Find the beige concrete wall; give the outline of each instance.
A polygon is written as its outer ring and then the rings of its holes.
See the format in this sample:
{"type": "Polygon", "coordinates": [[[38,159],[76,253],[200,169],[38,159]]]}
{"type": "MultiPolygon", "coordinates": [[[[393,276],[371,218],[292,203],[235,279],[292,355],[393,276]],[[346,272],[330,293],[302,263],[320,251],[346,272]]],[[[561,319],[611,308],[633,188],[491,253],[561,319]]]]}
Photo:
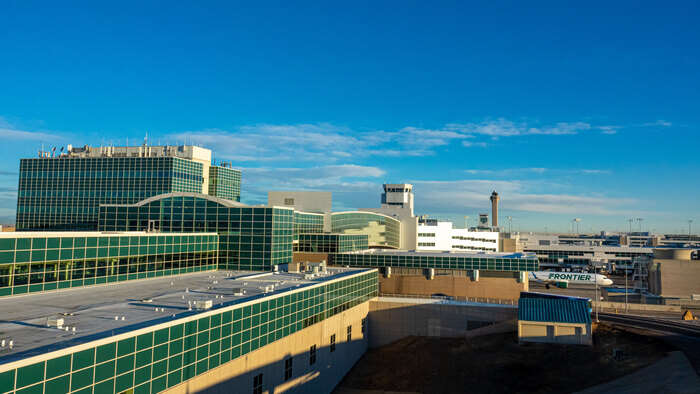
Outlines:
{"type": "Polygon", "coordinates": [[[520,342],[556,343],[561,344],[577,344],[592,345],[592,330],[591,326],[584,324],[562,323],[523,321],[518,321],[518,336],[520,342]],[[577,328],[580,329],[580,335],[576,333],[577,328]],[[553,328],[548,330],[548,326],[553,328]]]}
{"type": "Polygon", "coordinates": [[[692,294],[700,294],[700,261],[688,260],[676,260],[654,259],[649,271],[649,290],[653,293],[665,297],[690,298],[692,294]]]}
{"type": "Polygon", "coordinates": [[[361,321],[368,315],[369,301],[348,310],[234,360],[187,381],[166,391],[167,394],[194,393],[251,393],[253,389],[253,378],[258,374],[263,373],[263,393],[322,393],[331,391],[366,351],[368,343],[367,335],[363,335],[361,321]],[[285,358],[293,357],[293,374],[289,381],[284,382],[285,358]],[[312,344],[317,346],[316,355],[317,359],[315,365],[309,365],[309,351],[312,344]],[[330,353],[330,339],[332,334],[336,334],[336,350],[330,353]],[[352,325],[352,340],[347,342],[347,328],[352,325]]]}
{"type": "MultiPolygon", "coordinates": [[[[412,299],[398,300],[388,297],[380,297],[370,302],[369,309],[369,347],[382,346],[408,336],[462,337],[467,336],[468,332],[486,324],[508,321],[514,321],[517,317],[517,308],[505,306],[482,306],[436,303],[423,303],[427,300],[410,301],[412,299]]],[[[506,330],[512,331],[516,328],[513,322],[506,330]]]]}
{"type": "Polygon", "coordinates": [[[498,252],[506,252],[511,253],[518,252],[522,252],[522,248],[519,242],[514,238],[499,238],[499,247],[498,252]]]}
{"type": "Polygon", "coordinates": [[[329,253],[322,253],[300,252],[293,252],[293,263],[310,262],[318,262],[325,261],[329,264],[329,253]]]}
{"type": "Polygon", "coordinates": [[[466,276],[439,275],[430,280],[424,275],[398,275],[392,274],[389,279],[380,273],[379,277],[380,287],[380,293],[387,294],[430,295],[439,293],[455,297],[463,298],[470,297],[518,300],[521,291],[528,291],[528,281],[520,282],[515,278],[506,278],[480,277],[477,282],[466,276]]]}

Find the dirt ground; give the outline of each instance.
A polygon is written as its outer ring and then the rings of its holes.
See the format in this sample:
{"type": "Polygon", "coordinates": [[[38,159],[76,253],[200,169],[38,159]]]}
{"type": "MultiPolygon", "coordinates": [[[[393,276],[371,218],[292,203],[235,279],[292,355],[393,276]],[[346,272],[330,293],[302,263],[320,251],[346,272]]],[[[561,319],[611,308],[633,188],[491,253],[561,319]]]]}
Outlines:
{"type": "Polygon", "coordinates": [[[486,335],[469,339],[459,339],[416,337],[408,337],[386,346],[368,351],[341,382],[339,388],[404,392],[441,393],[463,393],[467,392],[486,393],[564,393],[576,391],[617,378],[657,361],[673,348],[656,338],[642,335],[601,324],[594,335],[594,346],[573,346],[546,344],[518,344],[515,333],[486,335]],[[613,360],[613,349],[622,349],[624,356],[621,361],[613,360]]]}

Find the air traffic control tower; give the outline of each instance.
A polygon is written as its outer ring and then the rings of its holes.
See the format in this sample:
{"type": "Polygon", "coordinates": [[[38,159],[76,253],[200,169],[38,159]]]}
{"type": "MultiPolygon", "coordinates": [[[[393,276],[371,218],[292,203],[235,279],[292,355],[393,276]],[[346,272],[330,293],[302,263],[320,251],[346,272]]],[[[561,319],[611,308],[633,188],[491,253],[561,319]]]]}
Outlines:
{"type": "Polygon", "coordinates": [[[492,206],[492,227],[497,228],[498,226],[498,205],[500,197],[499,197],[498,193],[494,190],[491,195],[490,199],[492,206]]]}

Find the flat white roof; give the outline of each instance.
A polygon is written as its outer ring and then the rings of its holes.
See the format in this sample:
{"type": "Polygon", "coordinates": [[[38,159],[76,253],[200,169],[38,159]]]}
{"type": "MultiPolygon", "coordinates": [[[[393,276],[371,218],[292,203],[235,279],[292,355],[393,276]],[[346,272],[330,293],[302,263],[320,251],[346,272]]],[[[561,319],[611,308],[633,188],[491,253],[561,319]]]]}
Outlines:
{"type": "Polygon", "coordinates": [[[100,286],[76,288],[50,292],[0,298],[0,338],[14,341],[14,349],[0,351],[0,365],[87,342],[210,311],[189,311],[188,302],[199,300],[212,300],[215,308],[244,302],[264,296],[273,296],[289,291],[363,272],[369,269],[329,267],[327,274],[311,279],[305,279],[304,274],[283,272],[208,271],[184,275],[132,281],[100,286]],[[77,327],[75,332],[47,326],[47,318],[64,318],[64,326],[77,327]],[[234,295],[233,288],[246,290],[244,295],[234,295]],[[274,285],[274,291],[265,293],[264,286],[274,285]],[[74,313],[64,317],[63,313],[74,313]],[[154,309],[163,308],[163,312],[154,309]]]}

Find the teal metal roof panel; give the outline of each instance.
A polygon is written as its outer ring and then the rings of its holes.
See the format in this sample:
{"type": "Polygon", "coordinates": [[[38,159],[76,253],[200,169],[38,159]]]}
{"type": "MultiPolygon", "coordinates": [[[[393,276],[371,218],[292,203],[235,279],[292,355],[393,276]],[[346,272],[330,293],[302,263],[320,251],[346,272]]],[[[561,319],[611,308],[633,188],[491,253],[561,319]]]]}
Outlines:
{"type": "Polygon", "coordinates": [[[587,300],[565,299],[527,298],[520,298],[518,304],[518,319],[526,321],[535,321],[565,323],[583,323],[590,324],[591,320],[587,300]]]}

